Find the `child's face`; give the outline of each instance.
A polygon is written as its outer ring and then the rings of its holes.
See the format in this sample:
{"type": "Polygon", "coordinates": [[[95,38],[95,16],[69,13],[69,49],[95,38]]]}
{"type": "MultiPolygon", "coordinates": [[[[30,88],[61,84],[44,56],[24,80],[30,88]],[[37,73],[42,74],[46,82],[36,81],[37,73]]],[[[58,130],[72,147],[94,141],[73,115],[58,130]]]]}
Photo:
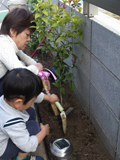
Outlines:
{"type": "Polygon", "coordinates": [[[36,98],[37,97],[33,97],[33,98],[24,105],[24,103],[20,108],[20,110],[25,110],[29,108],[29,106],[30,108],[33,102],[36,98]]]}
{"type": "Polygon", "coordinates": [[[5,98],[6,103],[7,103],[12,107],[20,111],[28,109],[30,106],[31,108],[31,106],[33,102],[36,98],[37,97],[33,97],[32,99],[28,101],[24,106],[23,101],[22,99],[15,99],[12,101],[7,101],[5,98]]]}

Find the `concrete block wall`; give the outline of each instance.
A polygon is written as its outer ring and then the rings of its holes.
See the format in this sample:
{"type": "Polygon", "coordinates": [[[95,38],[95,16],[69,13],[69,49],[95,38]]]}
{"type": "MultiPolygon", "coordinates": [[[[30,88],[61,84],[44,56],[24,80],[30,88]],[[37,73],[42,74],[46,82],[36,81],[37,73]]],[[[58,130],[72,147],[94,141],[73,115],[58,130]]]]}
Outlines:
{"type": "Polygon", "coordinates": [[[119,128],[120,124],[120,36],[96,21],[95,22],[94,18],[91,19],[86,16],[81,14],[84,19],[85,23],[81,25],[83,32],[83,38],[80,45],[74,48],[74,52],[77,56],[77,63],[78,69],[74,69],[73,73],[77,78],[74,79],[75,85],[75,92],[83,107],[85,111],[90,118],[97,131],[114,160],[120,160],[120,132],[119,128]],[[82,59],[82,64],[81,62],[82,59]]]}
{"type": "MultiPolygon", "coordinates": [[[[78,69],[73,70],[74,75],[76,78],[74,79],[75,85],[75,93],[85,111],[90,118],[97,131],[114,160],[120,160],[120,36],[109,27],[103,24],[102,25],[102,21],[98,21],[94,18],[89,18],[81,13],[81,18],[83,18],[85,23],[81,24],[80,28],[81,27],[83,31],[83,39],[81,40],[81,44],[74,47],[73,51],[77,56],[77,63],[78,69]]],[[[55,4],[62,1],[53,0],[55,4]]],[[[67,63],[71,64],[71,59],[68,59],[67,63]]],[[[75,10],[76,14],[79,13],[75,10]]]]}

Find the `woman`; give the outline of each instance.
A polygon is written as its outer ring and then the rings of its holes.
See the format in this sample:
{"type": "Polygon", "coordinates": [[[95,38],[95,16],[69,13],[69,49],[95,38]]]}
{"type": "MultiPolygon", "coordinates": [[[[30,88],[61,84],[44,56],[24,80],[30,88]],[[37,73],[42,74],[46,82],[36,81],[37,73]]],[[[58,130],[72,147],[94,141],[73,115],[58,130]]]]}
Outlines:
{"type": "MultiPolygon", "coordinates": [[[[30,34],[34,32],[35,30],[35,28],[30,28],[31,26],[35,26],[35,23],[31,21],[35,20],[34,19],[33,15],[30,11],[23,8],[15,8],[9,12],[5,17],[2,23],[0,33],[0,95],[2,95],[2,83],[3,79],[7,73],[8,72],[13,69],[16,68],[25,68],[37,75],[39,71],[39,70],[43,70],[43,67],[41,63],[37,63],[30,57],[25,54],[22,50],[24,50],[30,40],[30,34]]],[[[49,96],[43,93],[41,93],[34,102],[39,103],[43,100],[46,100],[52,103],[59,100],[57,96],[53,94],[49,96]]],[[[28,113],[33,115],[34,111],[31,109],[34,109],[30,107],[29,110],[27,110],[28,113]]]]}
{"type": "Polygon", "coordinates": [[[1,84],[4,77],[7,72],[8,71],[13,69],[14,68],[26,68],[33,72],[33,73],[37,74],[39,70],[42,70],[43,68],[42,64],[38,63],[37,63],[31,58],[22,52],[22,50],[24,50],[30,40],[30,34],[34,32],[35,30],[34,28],[30,28],[31,26],[35,26],[35,23],[31,23],[32,20],[34,20],[32,13],[28,10],[26,10],[22,8],[15,8],[8,13],[4,19],[1,26],[0,37],[0,95],[2,95],[2,84],[1,84]]]}
{"type": "MultiPolygon", "coordinates": [[[[15,68],[25,68],[37,75],[39,71],[39,70],[43,70],[43,67],[41,63],[38,63],[30,57],[25,54],[22,50],[24,50],[30,40],[30,34],[34,32],[35,30],[35,28],[30,28],[31,26],[35,26],[37,25],[33,22],[32,22],[34,19],[33,15],[30,11],[23,8],[15,8],[9,12],[5,17],[2,23],[0,33],[0,97],[2,94],[2,83],[3,79],[7,72],[15,68]]],[[[52,103],[58,99],[54,94],[50,96],[45,95],[47,94],[41,93],[36,100],[36,103],[40,103],[43,99],[52,102],[52,103]]]]}

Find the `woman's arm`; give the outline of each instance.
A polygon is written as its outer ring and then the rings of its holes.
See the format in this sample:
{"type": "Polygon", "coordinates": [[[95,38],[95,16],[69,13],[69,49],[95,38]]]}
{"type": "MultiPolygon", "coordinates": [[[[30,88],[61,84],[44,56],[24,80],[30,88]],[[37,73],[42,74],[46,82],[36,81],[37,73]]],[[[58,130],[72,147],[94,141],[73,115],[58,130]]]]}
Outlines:
{"type": "Polygon", "coordinates": [[[24,68],[28,69],[33,72],[33,73],[37,75],[39,70],[37,69],[36,64],[37,63],[28,66],[24,66],[26,65],[21,61],[19,60],[15,52],[15,50],[12,45],[6,42],[7,43],[5,43],[1,45],[0,46],[0,61],[2,62],[0,66],[2,71],[2,68],[4,68],[4,66],[9,70],[11,70],[15,68],[24,68]]]}
{"type": "Polygon", "coordinates": [[[37,63],[34,59],[27,55],[21,50],[20,49],[17,53],[17,54],[20,58],[27,66],[32,65],[37,63]]]}

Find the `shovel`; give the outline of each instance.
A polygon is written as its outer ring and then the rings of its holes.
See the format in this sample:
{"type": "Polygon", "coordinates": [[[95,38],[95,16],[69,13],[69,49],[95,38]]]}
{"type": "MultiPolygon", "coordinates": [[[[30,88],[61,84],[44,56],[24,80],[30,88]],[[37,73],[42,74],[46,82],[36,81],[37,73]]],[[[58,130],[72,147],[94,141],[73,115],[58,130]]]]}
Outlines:
{"type": "MultiPolygon", "coordinates": [[[[62,125],[64,134],[66,134],[67,122],[66,115],[63,108],[59,102],[55,102],[55,104],[51,104],[51,106],[54,112],[55,116],[58,116],[59,115],[58,108],[61,113],[60,114],[60,116],[62,121],[62,125]]],[[[48,87],[45,81],[42,79],[42,81],[45,91],[47,95],[51,95],[49,92],[48,87]]]]}
{"type": "MultiPolygon", "coordinates": [[[[51,102],[51,106],[54,113],[57,118],[59,115],[58,109],[56,108],[55,104],[52,104],[51,102]]],[[[50,95],[47,84],[46,83],[42,78],[42,80],[43,86],[45,91],[47,95],[50,95]]]]}
{"type": "MultiPolygon", "coordinates": [[[[67,119],[66,114],[63,108],[59,102],[55,102],[55,104],[51,104],[51,106],[54,112],[55,116],[58,116],[59,114],[58,110],[59,110],[60,112],[60,116],[62,121],[62,125],[64,134],[66,134],[67,123],[67,119]],[[58,109],[57,111],[57,107],[58,109]]],[[[48,76],[46,72],[42,71],[39,71],[38,75],[41,79],[43,84],[43,86],[47,95],[50,95],[47,84],[46,84],[45,80],[46,74],[48,76]]]]}

